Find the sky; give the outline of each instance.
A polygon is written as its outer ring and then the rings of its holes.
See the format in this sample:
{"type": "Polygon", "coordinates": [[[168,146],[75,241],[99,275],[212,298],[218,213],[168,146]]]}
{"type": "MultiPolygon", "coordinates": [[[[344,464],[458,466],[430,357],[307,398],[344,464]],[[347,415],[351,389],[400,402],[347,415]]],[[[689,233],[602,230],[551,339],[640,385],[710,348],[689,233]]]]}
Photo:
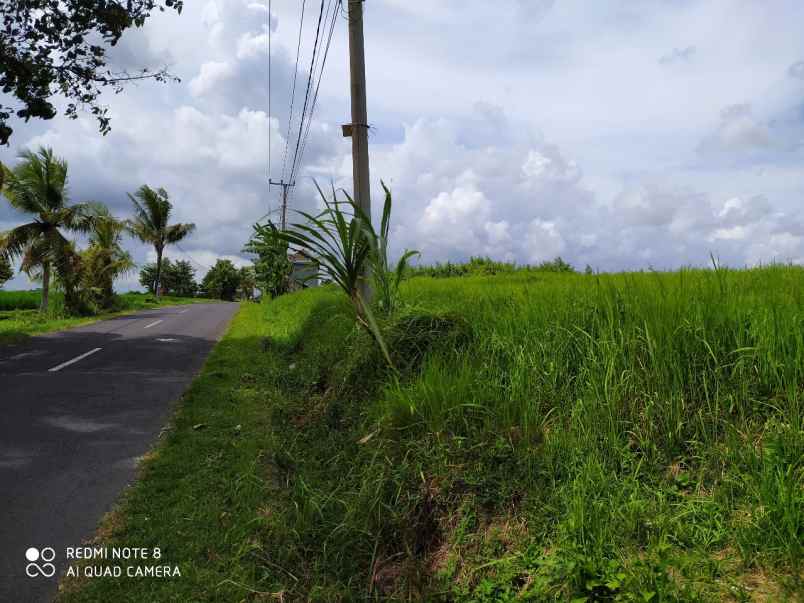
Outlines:
{"type": "MultiPolygon", "coordinates": [[[[381,180],[393,190],[392,250],[419,249],[422,263],[486,256],[521,263],[538,263],[559,255],[577,267],[611,271],[707,265],[712,254],[724,264],[739,267],[778,261],[804,263],[804,46],[804,2],[775,0],[498,0],[368,0],[364,3],[372,197],[375,212],[382,204],[381,180]]],[[[69,161],[71,200],[103,201],[121,218],[131,215],[128,194],[144,184],[169,190],[176,221],[197,223],[196,232],[166,255],[194,262],[199,278],[218,257],[246,265],[250,259],[241,251],[254,223],[278,207],[279,189],[266,186],[269,176],[281,179],[286,143],[292,157],[297,136],[298,107],[306,84],[320,3],[306,0],[298,70],[296,64],[302,0],[272,0],[270,103],[268,76],[268,2],[259,0],[186,0],[183,14],[157,14],[142,29],[128,32],[109,57],[116,68],[169,67],[182,83],[142,83],[105,98],[112,117],[112,133],[101,136],[91,116],[16,124],[10,147],[0,149],[0,161],[12,165],[20,148],[49,146],[69,161]],[[298,73],[294,121],[288,126],[293,74],[298,73]]],[[[336,25],[305,152],[290,207],[309,211],[321,203],[313,183],[351,189],[351,146],[339,126],[350,121],[347,21],[341,17],[336,25]]],[[[0,231],[25,219],[0,202],[0,231]]],[[[142,244],[127,240],[137,262],[151,261],[155,254],[142,244]]],[[[135,273],[117,283],[122,290],[139,287],[135,273]]],[[[18,275],[6,288],[28,288],[27,278],[18,275]]]]}

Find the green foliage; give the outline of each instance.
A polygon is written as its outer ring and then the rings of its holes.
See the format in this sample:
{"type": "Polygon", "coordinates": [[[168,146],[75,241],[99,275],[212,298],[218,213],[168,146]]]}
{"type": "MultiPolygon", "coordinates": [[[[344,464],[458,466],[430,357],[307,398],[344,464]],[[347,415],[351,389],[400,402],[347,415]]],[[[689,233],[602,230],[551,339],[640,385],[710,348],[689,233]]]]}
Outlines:
{"type": "Polygon", "coordinates": [[[559,256],[550,261],[546,261],[539,264],[534,268],[537,271],[546,272],[569,273],[575,273],[576,271],[573,266],[568,263],[559,256]]]}
{"type": "Polygon", "coordinates": [[[122,247],[122,234],[125,229],[124,223],[114,218],[106,207],[97,208],[89,240],[89,247],[81,253],[82,288],[88,292],[94,304],[101,309],[111,309],[114,304],[114,280],[131,272],[136,268],[131,255],[122,247]]]}
{"type": "MultiPolygon", "coordinates": [[[[428,276],[438,278],[473,276],[489,276],[499,274],[507,274],[517,272],[547,272],[570,273],[576,272],[573,266],[566,262],[559,256],[552,260],[546,261],[534,266],[528,265],[517,265],[513,263],[495,261],[487,257],[471,257],[469,261],[464,263],[437,263],[433,265],[413,266],[406,270],[408,276],[428,276]]],[[[592,269],[588,267],[587,272],[592,269]]]]}
{"type": "Polygon", "coordinates": [[[41,300],[41,291],[0,291],[0,311],[19,310],[33,310],[39,308],[41,300]]]}
{"type": "Polygon", "coordinates": [[[0,144],[6,145],[13,131],[8,122],[12,115],[26,121],[31,118],[50,119],[58,113],[51,97],[57,96],[69,100],[63,113],[70,118],[76,118],[79,107],[87,107],[97,119],[102,133],[109,132],[109,120],[106,108],[98,102],[102,89],[107,86],[119,93],[127,81],[151,78],[161,82],[172,78],[165,69],[154,72],[140,70],[134,75],[125,73],[114,75],[107,65],[106,48],[115,45],[126,30],[132,27],[141,27],[155,9],[163,12],[167,7],[181,12],[182,0],[133,0],[126,3],[90,2],[52,2],[44,0],[28,0],[24,2],[3,2],[3,42],[0,46],[0,88],[17,100],[14,107],[0,104],[0,144]]]}
{"type": "Polygon", "coordinates": [[[466,276],[476,276],[500,274],[515,272],[518,268],[514,263],[498,262],[486,257],[471,257],[468,263],[453,263],[449,261],[445,263],[437,263],[433,265],[415,266],[411,266],[408,270],[408,276],[428,276],[438,278],[444,278],[466,276]]]}
{"type": "Polygon", "coordinates": [[[369,219],[364,225],[368,242],[370,246],[369,262],[374,284],[374,293],[377,306],[386,315],[392,314],[397,307],[399,299],[399,286],[405,273],[409,267],[409,262],[411,258],[418,255],[417,251],[405,250],[393,268],[390,265],[388,253],[391,214],[392,208],[392,194],[383,181],[382,186],[385,192],[385,196],[379,234],[375,231],[369,219]]]}
{"type": "MultiPolygon", "coordinates": [[[[316,263],[317,269],[315,276],[335,283],[347,296],[351,303],[358,321],[374,339],[381,349],[388,363],[392,364],[385,342],[371,307],[370,300],[365,299],[361,291],[366,274],[377,260],[372,260],[372,253],[376,254],[379,245],[370,219],[345,191],[345,201],[339,200],[333,186],[331,201],[315,183],[325,207],[317,216],[304,212],[298,212],[307,222],[293,224],[290,231],[276,231],[275,235],[283,241],[295,247],[298,252],[316,263]]],[[[383,279],[388,277],[383,271],[383,279]]],[[[390,202],[387,205],[390,213],[390,202]]]]}
{"type": "MultiPolygon", "coordinates": [[[[151,294],[156,294],[156,284],[157,280],[156,276],[157,268],[155,263],[147,263],[141,266],[139,274],[139,283],[151,294]]],[[[163,258],[162,267],[163,272],[167,273],[172,266],[172,264],[168,258],[163,258]]],[[[166,273],[162,278],[163,283],[163,287],[169,287],[171,283],[170,283],[166,273]]]]}
{"type": "MultiPolygon", "coordinates": [[[[162,260],[161,290],[164,294],[179,297],[194,297],[198,291],[198,285],[195,280],[195,270],[189,261],[181,260],[173,262],[168,257],[162,260]]],[[[155,263],[149,263],[142,266],[139,275],[139,282],[150,294],[155,294],[157,268],[155,263]]]]}
{"type": "Polygon", "coordinates": [[[161,295],[163,252],[168,245],[177,243],[185,238],[195,230],[195,224],[189,223],[169,224],[172,207],[168,194],[163,188],[155,190],[146,185],[142,185],[134,195],[128,194],[134,208],[134,218],[127,222],[126,226],[130,233],[141,241],[153,246],[157,257],[153,289],[156,296],[161,295]]]}
{"type": "Polygon", "coordinates": [[[177,297],[187,298],[196,296],[198,289],[198,285],[195,280],[196,270],[189,261],[183,260],[177,260],[176,262],[164,267],[165,279],[165,284],[168,294],[177,297]]]}
{"type": "Polygon", "coordinates": [[[260,304],[246,304],[176,420],[177,427],[130,498],[112,543],[170,541],[171,553],[194,577],[193,581],[92,581],[73,600],[191,600],[196,592],[213,592],[219,600],[237,600],[245,589],[300,601],[376,600],[475,601],[795,601],[801,598],[804,433],[801,390],[804,374],[804,269],[775,266],[752,271],[710,270],[589,276],[530,271],[457,279],[414,278],[401,283],[402,308],[382,325],[397,371],[388,370],[366,331],[355,328],[352,307],[336,286],[310,289],[260,304]]]}
{"type": "Polygon", "coordinates": [[[14,273],[13,268],[9,260],[2,254],[0,254],[0,288],[2,288],[5,283],[13,277],[14,273]]]}
{"type": "Polygon", "coordinates": [[[254,232],[242,251],[256,256],[254,267],[256,286],[265,295],[273,298],[287,292],[292,265],[288,258],[288,243],[277,235],[278,231],[275,225],[270,220],[266,225],[256,224],[253,227],[254,232]]]}
{"type": "Polygon", "coordinates": [[[255,270],[253,266],[247,266],[239,269],[238,273],[239,279],[239,283],[237,291],[237,295],[238,299],[247,300],[253,300],[256,287],[257,286],[255,270]]]}
{"type": "Polygon", "coordinates": [[[201,284],[201,290],[205,297],[229,301],[233,301],[236,297],[239,288],[241,283],[241,274],[230,260],[223,259],[219,259],[211,269],[206,274],[201,284]]]}
{"type": "Polygon", "coordinates": [[[36,152],[25,150],[20,153],[20,161],[12,170],[0,164],[4,174],[2,192],[15,210],[32,215],[33,220],[0,235],[0,254],[11,259],[21,258],[21,270],[36,278],[42,278],[42,310],[47,311],[52,268],[56,274],[64,289],[66,306],[69,312],[80,313],[85,310],[84,295],[78,290],[81,264],[73,243],[65,237],[62,231],[87,234],[91,231],[100,205],[93,203],[82,203],[70,205],[67,187],[67,162],[54,155],[51,149],[42,147],[36,152]]]}

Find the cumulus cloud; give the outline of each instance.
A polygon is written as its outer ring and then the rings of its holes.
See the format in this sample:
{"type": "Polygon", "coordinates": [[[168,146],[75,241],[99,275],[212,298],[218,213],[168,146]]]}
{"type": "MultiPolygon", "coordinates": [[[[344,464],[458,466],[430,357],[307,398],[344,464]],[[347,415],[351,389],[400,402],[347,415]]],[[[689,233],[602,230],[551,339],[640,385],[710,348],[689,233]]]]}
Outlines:
{"type": "Polygon", "coordinates": [[[525,239],[525,247],[527,251],[529,261],[534,264],[553,259],[565,251],[566,247],[565,241],[561,234],[558,230],[555,223],[538,219],[534,219],[528,226],[525,239]]]}
{"type": "Polygon", "coordinates": [[[754,115],[750,104],[735,104],[725,108],[721,111],[719,127],[701,143],[699,150],[703,152],[727,153],[766,148],[771,144],[771,134],[767,125],[757,120],[754,115]]]}
{"type": "Polygon", "coordinates": [[[190,91],[195,96],[200,96],[216,86],[219,85],[234,74],[234,68],[229,62],[210,61],[202,65],[199,74],[190,81],[190,91]]]}
{"type": "Polygon", "coordinates": [[[692,60],[697,50],[695,46],[688,46],[683,48],[675,48],[669,53],[664,55],[659,58],[659,63],[663,65],[668,65],[680,63],[687,63],[692,60]]]}
{"type": "Polygon", "coordinates": [[[792,77],[798,79],[804,80],[804,61],[797,61],[791,65],[788,69],[788,74],[792,77]]]}
{"type": "Polygon", "coordinates": [[[549,182],[559,182],[574,183],[581,179],[581,173],[575,161],[564,159],[555,145],[547,145],[542,151],[530,150],[522,167],[522,173],[526,184],[530,186],[537,186],[542,183],[549,182]]]}
{"type": "MultiPolygon", "coordinates": [[[[381,201],[380,178],[392,187],[395,201],[392,240],[396,254],[407,248],[421,249],[425,263],[483,255],[519,262],[539,262],[559,255],[577,265],[609,270],[706,263],[710,250],[734,265],[804,257],[804,222],[797,218],[804,186],[804,123],[798,78],[804,78],[803,62],[789,63],[804,52],[794,19],[755,4],[697,3],[572,4],[543,0],[496,5],[474,0],[459,4],[381,0],[366,8],[366,30],[372,184],[375,212],[381,201]],[[728,17],[731,34],[712,48],[709,32],[728,17]],[[777,32],[773,37],[758,35],[760,26],[777,32]],[[479,40],[475,33],[481,25],[488,34],[479,40]],[[403,24],[415,17],[416,32],[403,24]]],[[[274,178],[280,177],[286,147],[292,154],[298,131],[298,88],[293,121],[289,113],[299,21],[298,4],[274,2],[269,23],[266,2],[257,0],[211,0],[186,4],[183,16],[158,15],[145,27],[124,37],[114,55],[115,65],[126,68],[168,64],[186,83],[168,86],[140,85],[110,98],[113,132],[101,138],[90,118],[19,124],[15,146],[51,145],[70,162],[72,198],[103,200],[121,217],[131,212],[127,194],[143,183],[168,188],[175,205],[175,220],[197,222],[198,230],[170,255],[210,266],[218,256],[246,262],[240,251],[254,222],[276,208],[278,191],[267,188],[269,154],[274,178]],[[273,47],[271,116],[268,109],[267,38],[270,26],[273,47]]],[[[346,33],[341,19],[336,28],[316,116],[292,197],[292,208],[314,208],[318,202],[312,178],[351,190],[350,141],[339,134],[350,113],[346,33]]],[[[304,86],[316,22],[306,19],[298,79],[304,86]]],[[[0,229],[20,219],[5,206],[0,208],[0,229]]],[[[138,262],[148,261],[150,250],[130,240],[138,262]]],[[[13,164],[15,149],[0,149],[0,160],[13,164]]]]}

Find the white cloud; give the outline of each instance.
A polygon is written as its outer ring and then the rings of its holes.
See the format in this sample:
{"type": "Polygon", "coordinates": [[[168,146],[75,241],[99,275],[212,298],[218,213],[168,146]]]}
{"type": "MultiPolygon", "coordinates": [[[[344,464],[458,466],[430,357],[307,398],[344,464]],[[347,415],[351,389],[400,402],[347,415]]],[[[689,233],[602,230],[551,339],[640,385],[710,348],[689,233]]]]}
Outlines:
{"type": "Polygon", "coordinates": [[[682,48],[675,48],[669,53],[659,58],[659,63],[663,65],[668,65],[676,63],[686,63],[692,60],[697,50],[695,46],[689,46],[682,48]]]}
{"type": "Polygon", "coordinates": [[[544,221],[535,218],[530,224],[528,228],[525,243],[528,254],[528,261],[532,263],[538,263],[552,259],[564,252],[566,248],[566,243],[554,222],[544,221]]]}
{"type": "Polygon", "coordinates": [[[527,184],[532,185],[547,181],[568,182],[575,182],[580,179],[581,173],[575,161],[566,161],[560,154],[555,146],[547,146],[541,152],[531,149],[522,167],[522,172],[527,184]]]}
{"type": "Polygon", "coordinates": [[[193,96],[200,96],[206,93],[215,87],[221,84],[234,75],[234,68],[230,63],[226,62],[210,61],[202,65],[199,73],[190,83],[190,90],[193,96]]]}
{"type": "MultiPolygon", "coordinates": [[[[406,247],[420,249],[426,262],[486,255],[523,262],[546,260],[559,253],[574,264],[614,269],[705,264],[711,250],[733,265],[804,256],[804,226],[798,217],[804,190],[804,114],[801,109],[804,45],[792,7],[728,2],[597,3],[540,1],[439,3],[380,0],[366,7],[371,169],[375,211],[381,203],[380,178],[394,189],[393,247],[397,253],[406,247]],[[728,36],[711,37],[728,21],[728,36]]],[[[219,0],[186,4],[182,17],[162,13],[122,41],[117,61],[133,70],[141,62],[170,65],[185,83],[163,86],[144,83],[108,100],[113,116],[111,135],[100,137],[91,118],[19,124],[12,149],[0,149],[0,159],[11,164],[18,146],[48,144],[70,161],[73,198],[102,200],[124,217],[131,206],[125,194],[144,183],[168,188],[175,205],[174,220],[196,222],[199,228],[181,247],[208,264],[217,256],[237,257],[253,222],[277,206],[278,189],[267,189],[269,137],[273,179],[282,176],[299,21],[299,4],[273,2],[271,118],[268,114],[266,2],[257,0],[219,0]]],[[[340,126],[350,115],[346,29],[342,19],[336,27],[310,139],[292,196],[292,207],[313,207],[318,199],[310,177],[351,189],[350,141],[341,137],[340,126]]],[[[311,44],[303,45],[298,80],[305,86],[311,44]]],[[[305,19],[303,41],[314,38],[316,19],[305,19]]],[[[11,223],[19,217],[0,207],[0,221],[11,223]]],[[[140,262],[149,250],[129,241],[140,262]]],[[[289,153],[294,153],[296,122],[290,132],[289,153]]]]}
{"type": "Polygon", "coordinates": [[[804,61],[799,61],[789,66],[788,73],[791,77],[804,80],[804,61]]]}
{"type": "Polygon", "coordinates": [[[771,143],[771,134],[767,125],[759,122],[754,116],[751,106],[747,104],[735,104],[727,107],[721,111],[720,123],[716,131],[702,142],[700,150],[704,152],[731,152],[768,147],[771,143]]]}
{"type": "Polygon", "coordinates": [[[268,37],[267,33],[258,34],[244,33],[239,39],[237,47],[237,58],[240,60],[257,57],[263,55],[267,55],[268,37]]]}

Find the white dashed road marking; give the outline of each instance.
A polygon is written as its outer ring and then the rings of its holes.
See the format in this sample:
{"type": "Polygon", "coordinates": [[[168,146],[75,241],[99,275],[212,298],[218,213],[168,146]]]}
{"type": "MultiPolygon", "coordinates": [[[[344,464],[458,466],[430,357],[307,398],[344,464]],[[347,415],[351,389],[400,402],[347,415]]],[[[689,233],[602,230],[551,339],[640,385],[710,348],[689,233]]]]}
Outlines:
{"type": "Polygon", "coordinates": [[[50,369],[49,368],[49,372],[57,372],[66,367],[78,362],[87,357],[97,352],[102,350],[102,348],[96,348],[91,350],[68,361],[58,365],[50,369]]]}
{"type": "Polygon", "coordinates": [[[163,322],[164,321],[160,319],[150,324],[145,326],[144,329],[147,329],[157,325],[163,322]]]}

